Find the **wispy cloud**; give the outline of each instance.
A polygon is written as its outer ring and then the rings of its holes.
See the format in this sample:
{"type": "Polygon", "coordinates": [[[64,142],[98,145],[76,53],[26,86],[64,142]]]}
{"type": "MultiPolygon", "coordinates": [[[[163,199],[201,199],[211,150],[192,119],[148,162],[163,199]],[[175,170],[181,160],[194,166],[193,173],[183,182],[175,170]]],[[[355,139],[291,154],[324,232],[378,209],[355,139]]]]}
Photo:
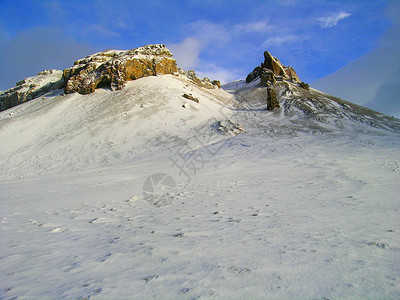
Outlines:
{"type": "Polygon", "coordinates": [[[290,43],[299,41],[303,40],[303,38],[299,36],[293,35],[281,35],[283,36],[278,36],[269,38],[263,43],[263,47],[265,48],[273,46],[280,46],[285,43],[290,43]]]}
{"type": "Polygon", "coordinates": [[[271,31],[274,27],[266,22],[264,21],[259,21],[257,22],[241,23],[234,26],[233,27],[234,32],[238,34],[249,33],[266,33],[271,31]]]}
{"type": "Polygon", "coordinates": [[[342,12],[336,13],[334,14],[329,16],[323,17],[318,18],[317,21],[320,25],[321,28],[331,28],[337,26],[337,25],[339,22],[340,21],[351,16],[351,14],[346,12],[340,11],[342,12]]]}
{"type": "Polygon", "coordinates": [[[224,26],[220,24],[203,20],[201,21],[193,22],[186,27],[191,31],[191,35],[205,44],[212,43],[210,42],[217,43],[224,43],[230,39],[230,35],[228,29],[224,26]]]}

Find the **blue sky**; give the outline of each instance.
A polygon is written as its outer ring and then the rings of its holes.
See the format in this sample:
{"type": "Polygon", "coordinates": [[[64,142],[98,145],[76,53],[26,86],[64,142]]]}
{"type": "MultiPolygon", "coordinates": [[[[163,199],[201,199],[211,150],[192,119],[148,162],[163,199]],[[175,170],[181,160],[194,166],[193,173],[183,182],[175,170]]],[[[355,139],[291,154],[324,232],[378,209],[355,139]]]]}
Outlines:
{"type": "MultiPolygon", "coordinates": [[[[396,30],[399,26],[399,1],[371,0],[345,1],[299,0],[255,1],[211,1],[207,0],[191,1],[126,1],[122,0],[86,1],[38,1],[0,0],[0,91],[9,88],[17,81],[48,68],[65,68],[72,65],[73,61],[92,53],[109,49],[130,49],[152,43],[164,43],[171,49],[181,68],[194,70],[201,75],[226,82],[244,77],[263,59],[263,51],[267,50],[280,59],[283,64],[293,66],[303,81],[314,83],[323,90],[357,103],[372,105],[380,90],[395,88],[400,68],[396,30]],[[356,76],[355,71],[365,75],[366,70],[374,78],[374,69],[351,66],[358,61],[368,61],[368,54],[379,61],[383,60],[394,63],[384,71],[389,74],[380,76],[375,88],[366,94],[362,87],[363,80],[354,89],[340,72],[356,76]],[[391,51],[382,52],[382,47],[388,47],[391,51]]],[[[391,89],[390,100],[400,115],[399,100],[391,89]]]]}

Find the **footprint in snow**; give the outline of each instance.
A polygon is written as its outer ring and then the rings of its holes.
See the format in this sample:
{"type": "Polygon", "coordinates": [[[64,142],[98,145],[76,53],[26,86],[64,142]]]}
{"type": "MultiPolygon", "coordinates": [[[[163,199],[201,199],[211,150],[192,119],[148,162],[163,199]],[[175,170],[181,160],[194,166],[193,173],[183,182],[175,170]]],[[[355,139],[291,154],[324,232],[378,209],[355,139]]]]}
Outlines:
{"type": "Polygon", "coordinates": [[[242,268],[235,266],[233,266],[229,269],[232,271],[236,273],[242,274],[243,273],[250,273],[251,271],[251,269],[247,268],[242,268]]]}

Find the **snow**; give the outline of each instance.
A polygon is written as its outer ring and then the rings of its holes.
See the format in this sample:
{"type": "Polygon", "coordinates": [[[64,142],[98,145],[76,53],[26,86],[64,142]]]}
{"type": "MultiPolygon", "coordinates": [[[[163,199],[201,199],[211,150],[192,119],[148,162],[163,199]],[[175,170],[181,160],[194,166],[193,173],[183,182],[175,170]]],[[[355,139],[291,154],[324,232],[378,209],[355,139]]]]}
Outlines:
{"type": "MultiPolygon", "coordinates": [[[[345,129],[330,127],[332,131],[295,127],[292,119],[281,114],[257,110],[245,111],[234,108],[234,87],[228,93],[223,90],[200,88],[181,78],[168,75],[131,81],[123,91],[98,90],[90,95],[62,95],[53,93],[0,113],[0,236],[0,298],[139,298],[183,299],[192,298],[273,299],[400,298],[400,200],[400,141],[398,133],[379,129],[367,130],[368,124],[360,123],[361,132],[344,120],[345,129]],[[150,175],[164,172],[173,178],[177,186],[169,204],[154,206],[143,197],[143,184],[150,175]],[[234,136],[219,134],[211,125],[227,118],[242,126],[246,132],[234,136]],[[197,169],[180,169],[171,161],[188,158],[197,164],[197,169]],[[184,91],[199,99],[199,103],[182,98],[184,91]]],[[[247,90],[243,82],[236,85],[255,98],[258,92],[247,90]]]]}
{"type": "Polygon", "coordinates": [[[44,70],[40,72],[36,75],[31,77],[28,77],[21,81],[17,83],[17,85],[5,91],[0,91],[0,96],[14,93],[16,91],[21,94],[31,92],[29,93],[33,93],[38,91],[43,88],[52,84],[56,84],[62,80],[63,71],[59,70],[52,69],[50,70],[44,70]]]}

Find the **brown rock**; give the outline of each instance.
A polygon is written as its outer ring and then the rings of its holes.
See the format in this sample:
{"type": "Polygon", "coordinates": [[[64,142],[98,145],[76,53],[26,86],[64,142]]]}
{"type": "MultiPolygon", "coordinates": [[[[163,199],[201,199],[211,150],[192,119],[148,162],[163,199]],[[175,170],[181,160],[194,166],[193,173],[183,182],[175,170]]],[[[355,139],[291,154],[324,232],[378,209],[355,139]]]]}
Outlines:
{"type": "Polygon", "coordinates": [[[191,100],[197,103],[199,103],[199,99],[195,97],[191,94],[186,94],[186,93],[182,95],[184,98],[191,100]]]}
{"type": "Polygon", "coordinates": [[[271,88],[267,88],[267,110],[271,111],[275,109],[280,107],[279,102],[277,98],[276,92],[271,88]]]}
{"type": "Polygon", "coordinates": [[[77,92],[81,94],[85,94],[92,93],[97,87],[108,87],[114,90],[122,89],[126,81],[133,80],[149,76],[154,76],[160,74],[174,74],[177,70],[176,60],[172,58],[171,52],[162,44],[156,45],[149,45],[126,51],[121,51],[111,50],[95,54],[75,62],[73,67],[64,70],[63,74],[66,83],[64,89],[65,93],[70,93],[77,92]]]}
{"type": "Polygon", "coordinates": [[[177,75],[184,76],[195,84],[201,87],[204,87],[210,89],[220,88],[221,86],[220,81],[216,80],[211,81],[209,78],[205,77],[201,79],[197,76],[194,70],[191,70],[185,71],[181,69],[178,69],[177,75]]]}
{"type": "Polygon", "coordinates": [[[273,73],[279,76],[283,76],[286,74],[284,68],[280,62],[277,58],[272,56],[268,51],[265,51],[264,54],[264,61],[263,66],[268,69],[273,71],[273,73]]]}
{"type": "Polygon", "coordinates": [[[300,82],[300,84],[299,84],[301,88],[308,90],[310,89],[309,85],[308,84],[304,82],[300,82]]]}
{"type": "Polygon", "coordinates": [[[278,80],[289,80],[293,82],[301,82],[295,71],[292,67],[287,67],[281,64],[281,63],[277,58],[273,56],[266,50],[264,53],[264,62],[261,63],[261,66],[257,66],[246,78],[247,84],[259,76],[260,76],[262,81],[261,84],[265,86],[269,82],[273,84],[278,80]],[[265,70],[271,71],[269,72],[265,70]]]}
{"type": "Polygon", "coordinates": [[[217,88],[221,88],[221,84],[219,80],[213,80],[212,83],[212,85],[217,86],[217,88]]]}
{"type": "Polygon", "coordinates": [[[264,68],[261,72],[260,77],[261,81],[261,85],[266,86],[267,86],[270,84],[275,84],[276,82],[276,80],[273,71],[266,68],[264,68]]]}
{"type": "Polygon", "coordinates": [[[292,82],[300,82],[300,80],[297,74],[293,68],[289,66],[287,68],[286,66],[285,72],[288,78],[292,80],[292,82]]]}

